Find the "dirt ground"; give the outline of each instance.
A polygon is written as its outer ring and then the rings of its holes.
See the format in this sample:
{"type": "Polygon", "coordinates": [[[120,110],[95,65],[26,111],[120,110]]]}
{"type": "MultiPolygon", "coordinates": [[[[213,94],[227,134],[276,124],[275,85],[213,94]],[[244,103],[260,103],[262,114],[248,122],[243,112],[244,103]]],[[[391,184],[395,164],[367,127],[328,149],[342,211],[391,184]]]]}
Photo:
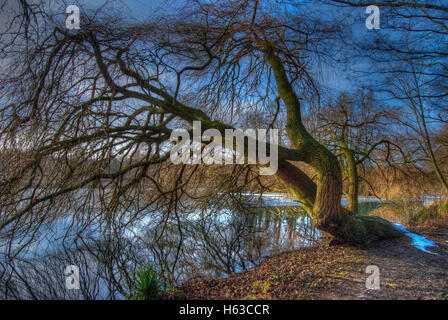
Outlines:
{"type": "Polygon", "coordinates": [[[190,299],[378,299],[448,299],[448,225],[443,227],[409,230],[423,235],[436,243],[437,247],[427,248],[436,254],[425,253],[411,245],[412,240],[408,237],[380,242],[371,247],[362,249],[338,245],[331,246],[321,245],[280,254],[267,259],[259,266],[249,270],[235,274],[231,274],[227,278],[203,281],[189,281],[177,288],[183,292],[182,297],[190,299]],[[380,290],[366,289],[366,279],[371,275],[365,272],[368,265],[375,265],[379,267],[380,275],[380,290]]]}

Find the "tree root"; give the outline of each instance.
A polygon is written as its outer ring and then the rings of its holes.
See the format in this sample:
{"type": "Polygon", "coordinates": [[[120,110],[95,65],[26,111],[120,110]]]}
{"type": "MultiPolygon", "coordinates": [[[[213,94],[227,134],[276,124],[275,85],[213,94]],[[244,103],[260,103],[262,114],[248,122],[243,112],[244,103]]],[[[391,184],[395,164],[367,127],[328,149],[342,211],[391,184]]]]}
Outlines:
{"type": "Polygon", "coordinates": [[[353,215],[349,215],[339,224],[327,229],[329,234],[341,242],[353,245],[366,246],[373,242],[383,240],[397,238],[405,235],[404,233],[396,228],[388,221],[376,216],[370,215],[361,215],[355,214],[353,215]]]}

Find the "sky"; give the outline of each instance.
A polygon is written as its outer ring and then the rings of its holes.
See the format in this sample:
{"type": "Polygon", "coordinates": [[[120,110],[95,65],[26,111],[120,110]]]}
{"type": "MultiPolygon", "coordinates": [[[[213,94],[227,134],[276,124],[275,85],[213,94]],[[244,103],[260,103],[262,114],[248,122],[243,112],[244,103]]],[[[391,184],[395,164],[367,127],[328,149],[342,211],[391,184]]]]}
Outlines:
{"type": "MultiPolygon", "coordinates": [[[[175,7],[186,3],[182,0],[65,0],[28,0],[32,2],[42,1],[46,4],[47,8],[51,8],[55,13],[60,14],[61,21],[65,21],[66,16],[65,9],[69,4],[77,4],[81,9],[81,16],[84,11],[89,11],[90,15],[100,10],[103,12],[110,10],[114,12],[118,11],[121,15],[126,17],[132,21],[143,21],[147,18],[164,11],[168,12],[175,7]]],[[[322,5],[322,1],[312,0],[302,0],[304,6],[300,7],[307,15],[312,15],[317,16],[324,20],[345,21],[350,21],[351,23],[348,28],[347,33],[348,37],[360,39],[367,38],[376,33],[388,32],[385,28],[389,22],[386,16],[381,15],[381,30],[368,30],[365,25],[367,15],[364,7],[358,8],[339,8],[336,6],[328,6],[322,5]]],[[[317,78],[323,89],[330,93],[334,96],[343,91],[355,91],[362,86],[363,82],[358,78],[355,80],[349,77],[353,70],[361,70],[369,72],[370,66],[366,60],[361,57],[357,57],[343,63],[339,63],[331,60],[323,61],[316,73],[317,78]]],[[[6,14],[8,7],[0,13],[0,30],[10,22],[6,14]]],[[[18,1],[14,0],[8,0],[10,8],[18,7],[18,1]]],[[[375,82],[375,77],[368,74],[367,78],[370,84],[375,82]]],[[[350,42],[355,39],[346,38],[348,50],[350,50],[350,42]]]]}
{"type": "MultiPolygon", "coordinates": [[[[31,2],[44,2],[47,8],[57,15],[61,22],[65,21],[66,17],[65,8],[73,4],[79,6],[81,17],[84,11],[89,11],[89,15],[93,15],[100,10],[104,13],[108,11],[114,12],[118,11],[121,15],[132,21],[137,21],[141,22],[150,17],[164,11],[168,12],[175,7],[184,4],[184,0],[28,0],[31,2]]],[[[343,70],[340,66],[333,64],[327,64],[320,70],[322,74],[320,79],[324,86],[339,91],[349,90],[354,84],[344,76],[347,70],[343,70]]],[[[316,4],[317,1],[303,0],[304,6],[301,8],[309,14],[313,14],[331,19],[336,14],[335,11],[330,11],[322,5],[316,4]]],[[[10,21],[9,10],[17,10],[19,5],[17,0],[8,0],[8,5],[0,14],[0,31],[4,30],[10,21]]],[[[364,23],[366,16],[362,9],[357,8],[351,11],[360,17],[353,26],[361,28],[360,30],[366,29],[364,23]]]]}

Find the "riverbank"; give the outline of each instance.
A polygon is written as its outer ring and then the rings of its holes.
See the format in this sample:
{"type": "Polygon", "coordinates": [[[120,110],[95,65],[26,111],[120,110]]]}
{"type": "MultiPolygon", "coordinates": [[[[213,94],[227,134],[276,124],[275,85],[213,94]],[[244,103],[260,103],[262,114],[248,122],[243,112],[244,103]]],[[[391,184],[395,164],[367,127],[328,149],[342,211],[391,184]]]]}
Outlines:
{"type": "Polygon", "coordinates": [[[448,223],[431,228],[415,228],[409,231],[418,233],[433,241],[437,246],[429,248],[434,254],[421,251],[412,245],[412,239],[407,237],[380,242],[369,248],[355,248],[342,245],[321,245],[278,254],[267,259],[261,265],[246,271],[230,275],[226,278],[203,281],[188,281],[177,288],[183,293],[176,296],[191,299],[448,299],[448,223]],[[377,290],[367,290],[365,283],[369,275],[365,272],[368,265],[375,265],[379,267],[381,288],[377,290]]]}

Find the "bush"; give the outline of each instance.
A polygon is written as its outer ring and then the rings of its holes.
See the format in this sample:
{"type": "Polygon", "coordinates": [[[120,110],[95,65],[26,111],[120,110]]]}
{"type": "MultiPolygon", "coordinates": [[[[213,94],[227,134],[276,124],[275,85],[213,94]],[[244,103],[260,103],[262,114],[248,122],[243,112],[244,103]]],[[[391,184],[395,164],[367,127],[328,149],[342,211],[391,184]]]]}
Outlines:
{"type": "Polygon", "coordinates": [[[136,272],[135,286],[130,298],[132,300],[153,300],[158,299],[160,294],[162,290],[162,286],[160,281],[160,277],[158,273],[152,265],[148,265],[150,266],[142,268],[136,272]]]}

